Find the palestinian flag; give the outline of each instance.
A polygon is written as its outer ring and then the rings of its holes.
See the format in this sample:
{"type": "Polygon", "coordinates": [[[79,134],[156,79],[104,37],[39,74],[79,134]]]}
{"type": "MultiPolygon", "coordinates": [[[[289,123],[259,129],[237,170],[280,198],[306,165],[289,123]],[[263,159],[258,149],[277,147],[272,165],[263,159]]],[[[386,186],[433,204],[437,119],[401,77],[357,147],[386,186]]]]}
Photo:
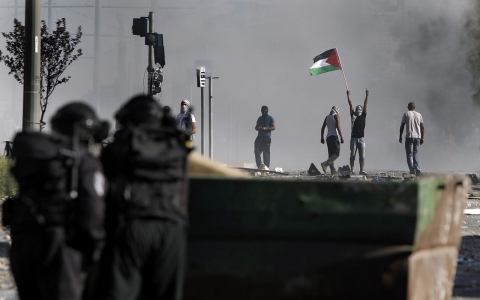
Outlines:
{"type": "Polygon", "coordinates": [[[310,68],[310,75],[316,75],[336,70],[342,69],[336,48],[325,51],[314,58],[314,64],[310,68]]]}

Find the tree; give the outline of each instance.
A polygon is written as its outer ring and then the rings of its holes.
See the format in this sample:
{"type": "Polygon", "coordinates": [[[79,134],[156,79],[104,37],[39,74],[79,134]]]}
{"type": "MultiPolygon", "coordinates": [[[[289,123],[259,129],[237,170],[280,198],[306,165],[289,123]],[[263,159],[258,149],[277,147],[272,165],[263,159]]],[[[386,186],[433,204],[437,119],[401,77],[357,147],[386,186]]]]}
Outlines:
{"type": "MultiPolygon", "coordinates": [[[[40,87],[41,91],[40,95],[41,113],[40,123],[42,124],[41,128],[45,126],[44,116],[48,106],[49,98],[57,86],[61,84],[66,83],[70,80],[71,76],[62,77],[62,75],[67,68],[82,55],[82,49],[75,49],[79,43],[82,35],[81,26],[78,27],[75,35],[73,37],[66,29],[66,20],[63,18],[56,21],[56,30],[49,33],[45,21],[42,20],[41,35],[41,63],[40,74],[41,78],[40,87]]],[[[18,20],[14,18],[14,30],[9,33],[2,33],[6,40],[6,49],[12,55],[4,55],[0,50],[0,58],[10,70],[9,74],[13,74],[14,78],[22,85],[24,81],[25,34],[25,26],[18,20]]]]}

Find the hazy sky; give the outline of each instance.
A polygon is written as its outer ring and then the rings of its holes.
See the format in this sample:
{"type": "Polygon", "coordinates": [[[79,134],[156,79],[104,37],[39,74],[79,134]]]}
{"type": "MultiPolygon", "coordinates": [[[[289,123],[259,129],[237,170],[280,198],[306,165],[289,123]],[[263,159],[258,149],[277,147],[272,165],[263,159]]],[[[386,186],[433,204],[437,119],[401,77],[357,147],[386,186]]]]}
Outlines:
{"type": "MultiPolygon", "coordinates": [[[[144,91],[147,65],[147,49],[142,38],[131,34],[132,19],[147,15],[154,3],[155,9],[155,31],[164,34],[166,57],[163,92],[159,100],[178,113],[181,99],[191,99],[198,126],[201,121],[200,91],[195,82],[195,61],[210,60],[212,75],[221,77],[213,83],[214,158],[227,163],[254,163],[253,144],[257,133],[254,129],[262,105],[268,105],[271,115],[275,118],[277,130],[272,133],[271,166],[292,170],[306,169],[312,162],[319,166],[327,157],[327,146],[320,143],[320,128],[332,105],[340,106],[341,124],[345,139],[336,166],[348,165],[350,128],[345,82],[341,70],[311,77],[308,70],[315,56],[337,46],[354,105],[363,104],[366,88],[371,90],[366,129],[366,170],[407,170],[404,148],[398,141],[400,121],[409,101],[414,101],[419,112],[423,114],[426,130],[425,143],[420,149],[420,163],[423,170],[476,171],[480,166],[478,158],[480,141],[478,108],[473,105],[472,77],[467,69],[467,47],[464,26],[467,19],[465,12],[474,8],[474,0],[406,0],[403,15],[395,0],[265,0],[253,1],[231,0],[179,0],[154,1],[102,0],[100,33],[99,82],[102,92],[101,102],[92,101],[93,69],[94,0],[54,0],[56,6],[74,5],[86,7],[53,8],[53,19],[66,18],[68,29],[72,32],[81,25],[84,35],[80,45],[85,55],[65,72],[73,78],[65,85],[59,86],[52,96],[47,113],[47,121],[57,107],[72,99],[86,99],[99,110],[101,116],[110,119],[117,108],[132,95],[144,91]]],[[[0,115],[2,119],[1,140],[8,140],[21,125],[22,87],[14,81],[3,63],[0,67],[0,115]]],[[[24,1],[0,0],[0,32],[12,31],[15,12],[14,3],[24,6],[24,1]]],[[[18,18],[24,23],[24,7],[17,7],[18,18]]],[[[48,10],[42,7],[42,18],[48,20],[48,10]]],[[[4,39],[0,36],[0,50],[5,51],[4,39]]],[[[201,137],[197,134],[196,146],[199,150],[201,137]]],[[[204,98],[208,100],[208,88],[204,98]]]]}

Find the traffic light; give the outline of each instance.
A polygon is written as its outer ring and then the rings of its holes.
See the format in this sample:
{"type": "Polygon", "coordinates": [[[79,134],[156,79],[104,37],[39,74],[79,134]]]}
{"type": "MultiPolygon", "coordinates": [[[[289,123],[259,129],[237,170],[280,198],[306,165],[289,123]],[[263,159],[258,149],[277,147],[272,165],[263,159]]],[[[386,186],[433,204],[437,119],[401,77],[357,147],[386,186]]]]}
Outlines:
{"type": "Polygon", "coordinates": [[[160,64],[162,68],[165,66],[165,53],[163,41],[163,34],[157,34],[156,37],[156,43],[154,46],[154,55],[155,63],[156,63],[160,64]]]}
{"type": "Polygon", "coordinates": [[[154,46],[163,46],[163,35],[155,32],[151,33],[147,33],[145,36],[145,45],[154,46]]]}
{"type": "Polygon", "coordinates": [[[154,49],[154,55],[155,63],[156,63],[160,64],[162,68],[165,66],[165,54],[164,47],[163,45],[161,46],[155,46],[154,49]]]}
{"type": "Polygon", "coordinates": [[[163,34],[159,34],[155,32],[156,33],[148,33],[145,37],[145,45],[154,46],[154,53],[155,63],[161,64],[162,68],[163,68],[165,64],[165,54],[163,40],[163,34]]]}
{"type": "Polygon", "coordinates": [[[206,80],[205,71],[205,66],[200,66],[196,68],[197,78],[197,87],[205,87],[206,80]]]}
{"type": "Polygon", "coordinates": [[[133,21],[132,29],[133,35],[138,35],[142,37],[144,37],[147,35],[148,29],[148,18],[142,17],[140,18],[134,18],[133,21]]]}

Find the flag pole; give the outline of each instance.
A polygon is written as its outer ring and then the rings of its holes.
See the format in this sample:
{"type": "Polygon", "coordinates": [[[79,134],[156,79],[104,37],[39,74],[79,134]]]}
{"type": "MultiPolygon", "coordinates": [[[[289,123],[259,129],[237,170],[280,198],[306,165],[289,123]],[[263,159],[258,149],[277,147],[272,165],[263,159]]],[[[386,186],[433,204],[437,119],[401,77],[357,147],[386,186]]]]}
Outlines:
{"type": "Polygon", "coordinates": [[[336,47],[335,49],[337,53],[341,68],[342,72],[342,73],[344,77],[345,82],[347,91],[349,90],[348,87],[348,86],[345,75],[343,68],[343,66],[341,62],[340,56],[338,51],[336,47]]]}

